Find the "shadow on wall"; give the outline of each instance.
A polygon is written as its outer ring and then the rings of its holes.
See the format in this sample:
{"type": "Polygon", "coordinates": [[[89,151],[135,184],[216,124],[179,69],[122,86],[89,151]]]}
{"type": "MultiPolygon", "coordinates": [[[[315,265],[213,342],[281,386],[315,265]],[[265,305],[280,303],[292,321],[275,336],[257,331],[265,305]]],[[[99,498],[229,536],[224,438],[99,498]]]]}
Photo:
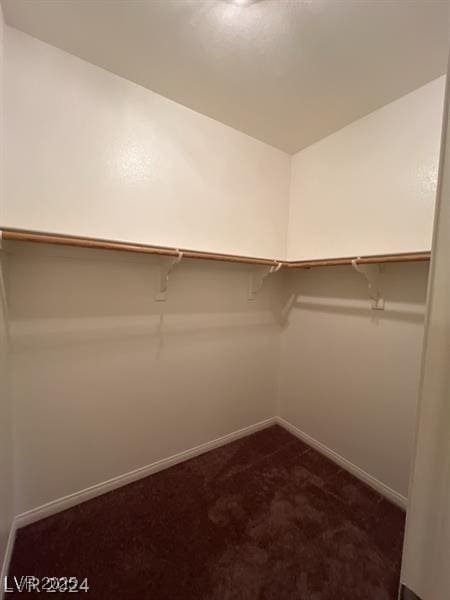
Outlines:
{"type": "Polygon", "coordinates": [[[223,340],[288,325],[292,309],[370,318],[375,324],[387,319],[423,323],[428,263],[393,264],[381,266],[380,290],[385,302],[385,310],[372,310],[367,283],[363,276],[347,266],[285,271],[269,277],[254,301],[248,301],[251,268],[238,264],[185,260],[170,273],[168,297],[164,302],[154,301],[159,289],[161,259],[153,256],[131,255],[127,253],[73,249],[10,243],[10,273],[8,289],[14,347],[20,348],[89,342],[124,341],[139,338],[157,340],[156,356],[160,356],[165,340],[186,337],[200,341],[212,335],[221,336],[223,340]]]}
{"type": "MultiPolygon", "coordinates": [[[[387,413],[395,431],[404,426],[405,412],[397,402],[398,419],[394,419],[391,400],[400,384],[409,388],[402,396],[412,397],[415,382],[410,383],[407,374],[415,368],[422,328],[416,325],[398,333],[385,331],[407,323],[386,316],[392,309],[403,312],[423,310],[426,279],[425,265],[390,266],[385,270],[386,327],[373,328],[367,320],[371,314],[364,278],[346,268],[275,274],[267,279],[256,301],[248,301],[250,267],[219,262],[185,261],[171,273],[167,302],[154,302],[159,286],[159,260],[154,256],[18,244],[9,246],[8,297],[12,328],[12,382],[15,426],[17,509],[19,513],[274,416],[281,383],[282,414],[294,424],[303,424],[311,434],[352,459],[345,446],[308,426],[308,406],[318,413],[322,402],[331,397],[338,413],[332,423],[357,419],[359,408],[365,413],[360,417],[375,422],[378,415],[387,413]],[[366,376],[377,378],[384,369],[396,370],[388,387],[371,398],[366,376]],[[280,325],[282,304],[292,295],[298,300],[290,315],[292,326],[284,343],[280,325]],[[337,318],[330,324],[324,314],[313,314],[314,307],[324,308],[331,313],[341,306],[355,312],[358,320],[337,318]],[[362,360],[360,388],[350,379],[354,361],[362,360]],[[331,376],[339,360],[346,360],[336,381],[331,376]],[[352,396],[367,400],[348,409],[344,409],[352,396]],[[375,338],[374,331],[379,334],[375,344],[360,343],[366,337],[375,338]],[[405,347],[414,349],[412,360],[405,361],[405,347]],[[375,415],[368,413],[367,404],[374,405],[375,415]],[[385,396],[389,410],[379,402],[385,396]],[[331,389],[322,389],[328,380],[331,389]],[[300,396],[309,402],[297,402],[300,396]],[[322,366],[328,360],[331,367],[322,366]]],[[[369,472],[377,473],[377,465],[371,465],[367,432],[363,432],[359,450],[369,472]]],[[[379,472],[383,482],[394,478],[379,472]]],[[[379,439],[373,443],[379,453],[379,439]]],[[[348,436],[349,444],[359,446],[348,436]]]]}
{"type": "Polygon", "coordinates": [[[72,249],[10,243],[10,271],[8,293],[11,312],[13,340],[16,348],[35,344],[48,345],[66,343],[124,340],[135,338],[157,338],[161,347],[165,338],[169,339],[175,336],[190,336],[201,337],[219,335],[224,339],[235,337],[237,328],[241,333],[276,328],[280,307],[278,289],[279,274],[266,281],[263,288],[254,301],[247,300],[252,269],[245,265],[184,259],[170,274],[167,301],[155,301],[160,285],[160,267],[165,259],[152,256],[131,255],[126,253],[72,249]]]}
{"type": "Polygon", "coordinates": [[[250,269],[242,265],[185,260],[171,272],[167,302],[155,302],[160,282],[159,258],[152,256],[17,244],[9,249],[8,297],[12,322],[12,372],[17,458],[17,509],[19,513],[186,450],[273,417],[278,385],[280,328],[276,320],[278,297],[277,275],[267,282],[255,301],[247,301],[250,269]]]}
{"type": "Polygon", "coordinates": [[[382,265],[379,283],[381,295],[385,302],[385,310],[372,310],[368,286],[364,277],[349,266],[329,267],[289,272],[285,281],[280,318],[281,325],[287,326],[292,309],[298,309],[320,313],[332,313],[351,316],[369,317],[372,322],[377,323],[383,320],[398,320],[419,323],[424,321],[428,271],[428,262],[382,265]]]}
{"type": "Polygon", "coordinates": [[[409,477],[409,464],[415,428],[415,417],[423,336],[428,267],[427,263],[400,263],[385,266],[379,284],[385,303],[385,311],[372,310],[368,287],[365,278],[350,267],[344,266],[289,273],[283,290],[284,322],[281,340],[279,415],[309,436],[398,494],[406,497],[409,477]]]}

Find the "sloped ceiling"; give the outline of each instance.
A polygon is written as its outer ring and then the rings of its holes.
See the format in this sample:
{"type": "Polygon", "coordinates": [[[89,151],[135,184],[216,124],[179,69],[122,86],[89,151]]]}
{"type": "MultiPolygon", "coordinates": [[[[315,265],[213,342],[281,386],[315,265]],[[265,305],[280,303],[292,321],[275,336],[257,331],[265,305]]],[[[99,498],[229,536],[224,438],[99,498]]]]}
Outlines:
{"type": "Polygon", "coordinates": [[[379,107],[445,73],[448,49],[448,4],[446,0],[368,0],[364,1],[334,0],[261,0],[241,5],[228,0],[3,0],[4,14],[8,24],[270,144],[288,152],[293,153],[379,107]]]}

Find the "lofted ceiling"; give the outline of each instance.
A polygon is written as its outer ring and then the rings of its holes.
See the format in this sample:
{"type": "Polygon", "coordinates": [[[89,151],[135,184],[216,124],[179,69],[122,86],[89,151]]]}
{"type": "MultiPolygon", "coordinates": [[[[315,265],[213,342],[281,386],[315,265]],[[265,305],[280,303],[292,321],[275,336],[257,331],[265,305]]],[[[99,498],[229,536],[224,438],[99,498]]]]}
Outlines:
{"type": "Polygon", "coordinates": [[[240,4],[227,0],[2,0],[6,21],[10,25],[283,150],[293,153],[364,115],[445,73],[448,51],[448,2],[444,0],[262,0],[240,4]]]}

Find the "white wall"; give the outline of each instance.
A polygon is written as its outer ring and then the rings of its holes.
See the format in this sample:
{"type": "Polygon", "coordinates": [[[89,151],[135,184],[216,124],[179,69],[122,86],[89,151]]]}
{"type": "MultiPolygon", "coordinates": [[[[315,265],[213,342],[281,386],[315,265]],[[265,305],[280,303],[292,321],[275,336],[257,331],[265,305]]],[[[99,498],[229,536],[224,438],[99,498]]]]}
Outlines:
{"type": "MultiPolygon", "coordinates": [[[[7,313],[5,309],[6,295],[3,283],[3,269],[6,273],[6,261],[0,250],[0,293],[0,572],[2,567],[13,514],[13,492],[12,469],[11,404],[9,378],[9,358],[7,336],[7,313]]],[[[0,198],[3,193],[3,74],[3,35],[4,31],[2,10],[0,5],[0,198]]]]}
{"type": "MultiPolygon", "coordinates": [[[[18,514],[274,416],[279,352],[279,330],[275,318],[273,281],[266,285],[258,301],[248,302],[248,266],[184,261],[171,277],[168,303],[154,303],[160,269],[157,258],[8,244],[11,252],[8,286],[11,313],[16,505],[18,514]]],[[[1,224],[6,226],[260,256],[285,257],[290,156],[127,81],[7,27],[6,77],[8,85],[6,104],[7,125],[6,192],[1,224]]]]}
{"type": "MultiPolygon", "coordinates": [[[[381,289],[386,301],[385,311],[371,312],[366,281],[349,267],[290,273],[285,293],[286,307],[295,297],[282,337],[279,414],[297,428],[400,496],[406,497],[415,421],[427,278],[427,264],[399,264],[384,267],[381,289]]],[[[288,243],[288,260],[298,260],[430,250],[431,243],[445,80],[440,78],[380,109],[296,154],[292,159],[288,243]]]]}
{"type": "Polygon", "coordinates": [[[429,297],[421,379],[417,434],[413,469],[412,474],[401,580],[423,600],[442,600],[450,597],[450,401],[450,378],[449,374],[450,354],[450,278],[449,267],[450,243],[450,127],[449,88],[447,83],[443,144],[435,230],[433,241],[433,257],[431,267],[429,297]]]}
{"type": "MultiPolygon", "coordinates": [[[[248,268],[237,265],[185,262],[174,272],[168,304],[154,303],[158,271],[156,258],[12,245],[9,291],[12,317],[15,467],[19,513],[192,447],[274,415],[278,388],[280,328],[277,320],[281,273],[274,276],[255,303],[247,302],[248,268]]],[[[8,226],[277,258],[284,255],[288,214],[289,157],[257,141],[21,33],[8,29],[7,74],[7,201],[0,224],[8,226]]],[[[384,277],[386,311],[371,314],[365,281],[349,268],[290,273],[285,294],[301,293],[282,334],[278,414],[400,494],[405,496],[414,420],[426,284],[426,264],[386,266],[384,277]]],[[[293,159],[289,259],[417,250],[428,248],[433,205],[442,84],[440,79],[299,153],[293,159]]]]}
{"type": "Polygon", "coordinates": [[[5,226],[255,256],[285,258],[290,157],[284,153],[150,91],[13,29],[7,27],[6,76],[7,84],[6,105],[7,117],[6,198],[1,225],[5,226]]]}
{"type": "MultiPolygon", "coordinates": [[[[2,566],[13,516],[13,491],[12,468],[12,419],[10,385],[9,358],[7,339],[7,325],[3,302],[0,297],[0,571],[2,566]]],[[[5,270],[5,260],[0,256],[1,266],[5,270]]],[[[0,294],[2,294],[2,287],[0,282],[0,294]]]]}
{"type": "Polygon", "coordinates": [[[6,198],[2,222],[4,226],[284,259],[289,221],[287,258],[294,260],[424,250],[430,249],[444,81],[442,77],[357,121],[291,157],[286,154],[119,77],[13,29],[7,27],[6,77],[8,82],[6,100],[7,117],[6,198]]]}
{"type": "Polygon", "coordinates": [[[158,260],[150,257],[10,244],[9,290],[11,309],[17,493],[17,513],[25,511],[278,414],[402,496],[406,495],[415,417],[427,274],[427,264],[388,265],[381,281],[386,304],[385,312],[370,312],[367,287],[362,277],[346,267],[277,274],[267,281],[257,302],[247,302],[249,268],[237,265],[186,261],[171,274],[168,303],[154,303],[158,280],[158,260]],[[299,294],[295,305],[291,307],[286,324],[280,329],[280,304],[299,294]]]}
{"type": "Polygon", "coordinates": [[[281,351],[280,391],[278,414],[299,429],[402,496],[407,496],[409,468],[414,432],[427,279],[427,263],[386,265],[381,280],[381,289],[386,302],[384,311],[371,311],[367,285],[362,276],[349,267],[324,268],[290,273],[286,284],[284,304],[287,319],[282,336],[281,351]]]}
{"type": "MultiPolygon", "coordinates": [[[[7,326],[2,299],[0,299],[0,572],[2,567],[13,517],[13,490],[12,467],[12,417],[10,385],[9,357],[7,339],[7,326]]],[[[0,255],[1,266],[5,269],[5,262],[0,255]]],[[[0,281],[0,294],[2,289],[0,281]]]]}
{"type": "Polygon", "coordinates": [[[247,301],[249,270],[246,266],[185,260],[171,275],[168,302],[154,302],[158,281],[158,259],[118,253],[20,246],[11,255],[9,286],[11,312],[17,499],[19,513],[188,449],[273,416],[279,354],[279,327],[275,319],[277,302],[275,274],[256,301],[247,301]]]}
{"type": "Polygon", "coordinates": [[[291,195],[287,259],[298,260],[430,250],[441,130],[444,84],[444,76],[358,120],[293,156],[291,174],[291,195]]]}

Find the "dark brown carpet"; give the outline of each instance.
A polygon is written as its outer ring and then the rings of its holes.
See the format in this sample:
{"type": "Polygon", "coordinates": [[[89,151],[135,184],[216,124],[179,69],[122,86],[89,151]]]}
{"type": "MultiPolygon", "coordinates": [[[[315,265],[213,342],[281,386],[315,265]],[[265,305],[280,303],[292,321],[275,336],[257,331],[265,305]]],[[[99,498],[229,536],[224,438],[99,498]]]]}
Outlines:
{"type": "MultiPolygon", "coordinates": [[[[9,575],[62,576],[88,577],[91,591],[80,596],[100,600],[396,600],[405,514],[341,469],[279,427],[275,426],[19,530],[9,575]]],[[[78,597],[71,593],[59,593],[51,597],[78,597]]],[[[21,599],[25,594],[11,593],[7,597],[21,599]]]]}

